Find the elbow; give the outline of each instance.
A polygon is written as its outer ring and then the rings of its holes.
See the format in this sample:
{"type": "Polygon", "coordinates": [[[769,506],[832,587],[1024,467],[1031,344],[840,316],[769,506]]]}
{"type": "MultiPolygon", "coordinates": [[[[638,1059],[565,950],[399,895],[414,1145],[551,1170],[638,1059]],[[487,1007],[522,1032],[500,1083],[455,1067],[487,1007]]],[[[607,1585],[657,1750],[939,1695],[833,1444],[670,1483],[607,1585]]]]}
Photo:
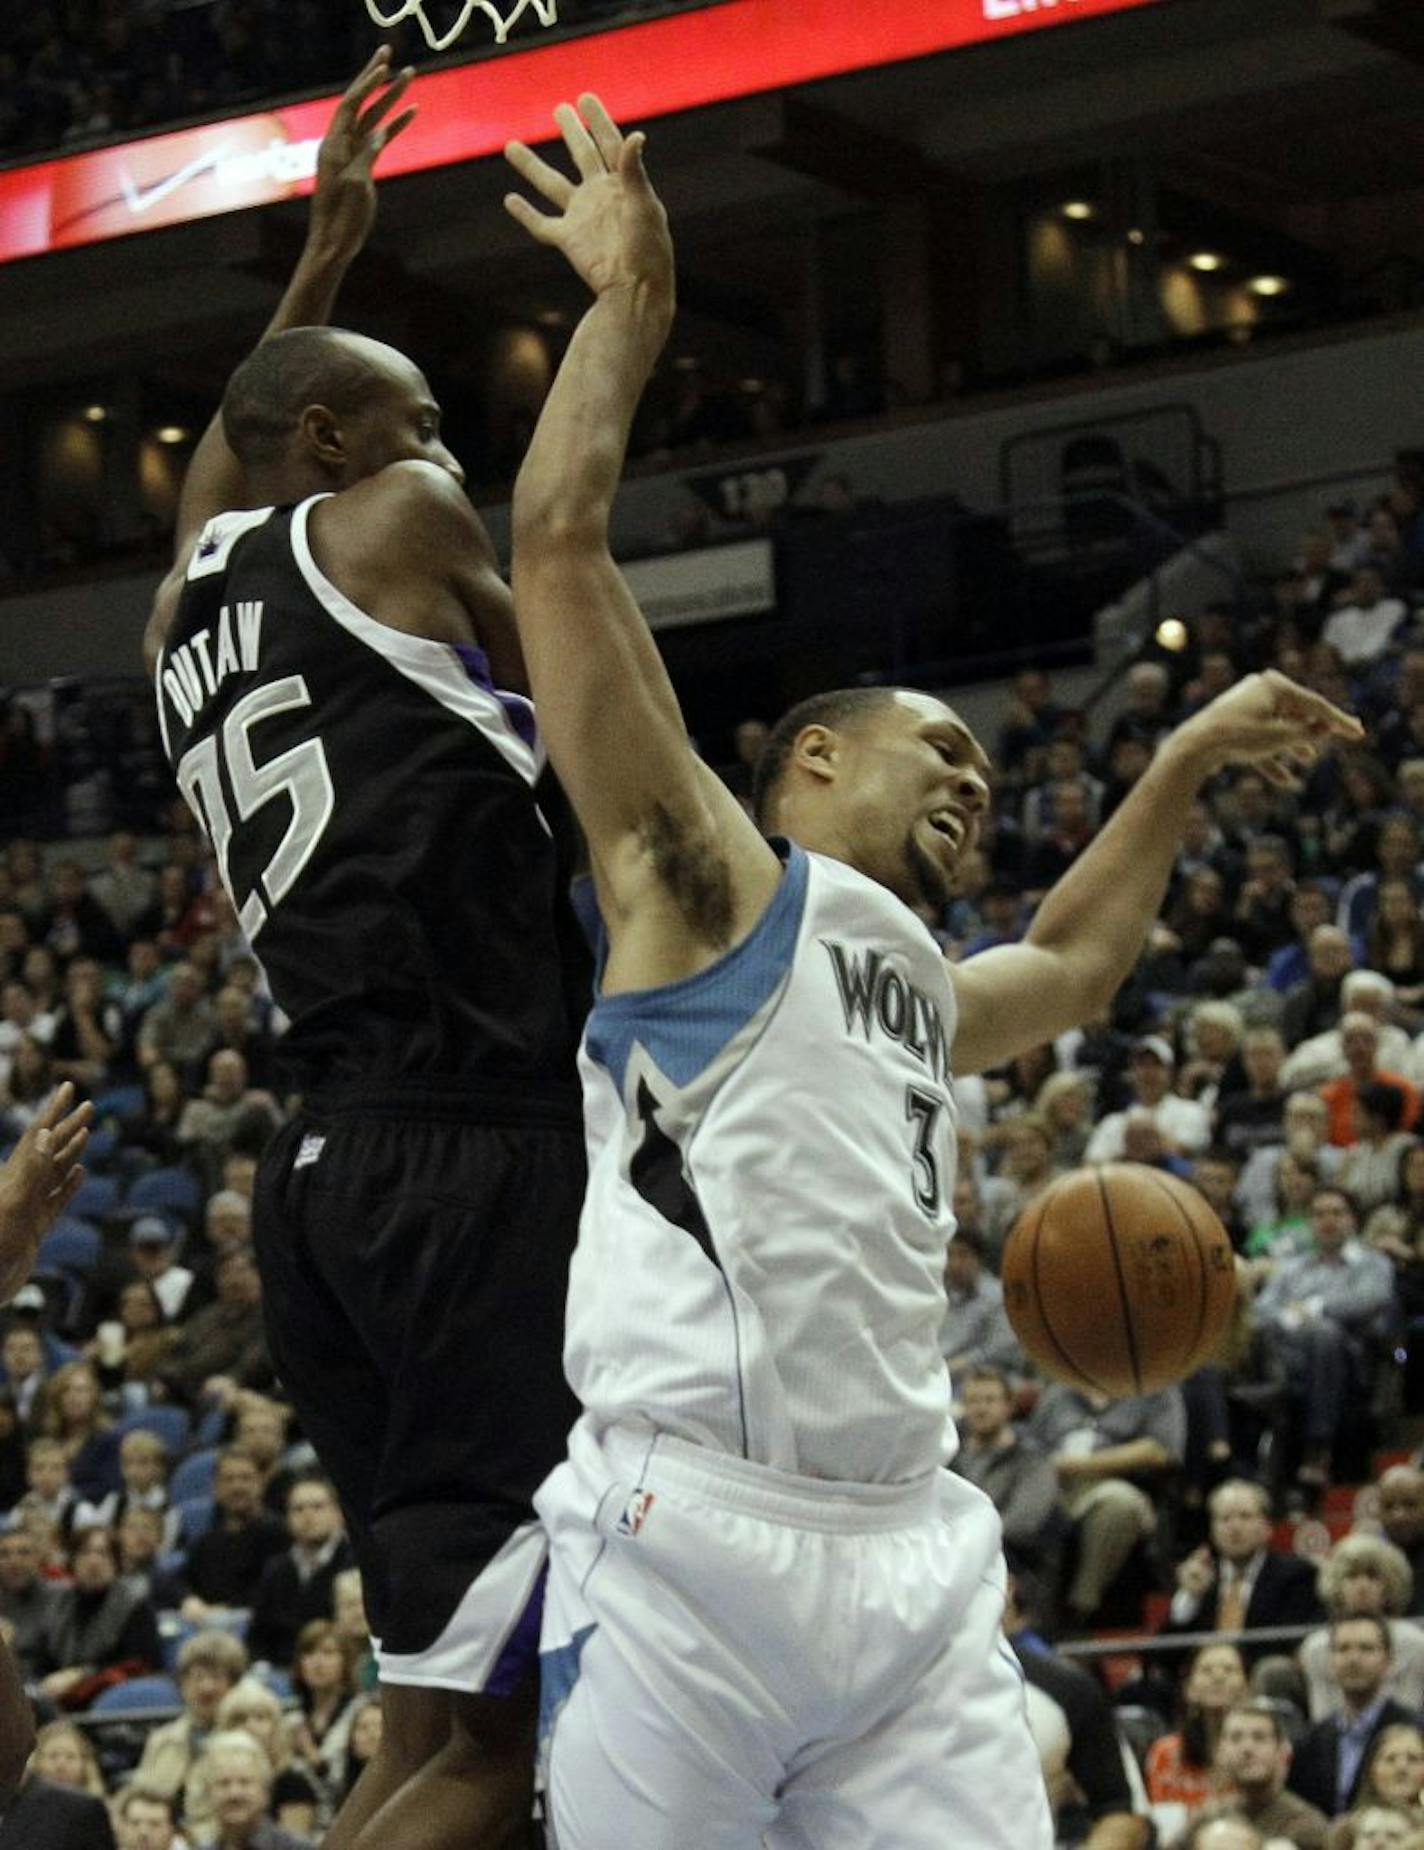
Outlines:
{"type": "Polygon", "coordinates": [[[532,564],[561,558],[583,560],[609,554],[609,506],[564,494],[529,498],[522,502],[517,493],[512,512],[512,557],[515,574],[532,564]]]}

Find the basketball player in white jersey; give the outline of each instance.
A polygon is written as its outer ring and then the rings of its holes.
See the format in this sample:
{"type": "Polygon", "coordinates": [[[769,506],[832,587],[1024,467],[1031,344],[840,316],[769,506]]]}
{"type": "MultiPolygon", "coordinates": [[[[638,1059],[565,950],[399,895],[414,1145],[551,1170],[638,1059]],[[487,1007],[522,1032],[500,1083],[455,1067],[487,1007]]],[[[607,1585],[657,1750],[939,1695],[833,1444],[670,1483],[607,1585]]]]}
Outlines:
{"type": "Polygon", "coordinates": [[[595,292],[543,412],[515,492],[515,617],[551,755],[586,829],[607,944],[581,1056],[591,1173],[569,1297],[565,1363],[584,1408],[569,1456],[535,1499],[552,1543],[543,1655],[545,1775],[559,1850],[929,1850],[1047,1846],[1052,1833],[1017,1670],[999,1635],[1004,1589],[999,1523],[987,1498],[941,1468],[953,1441],[938,1333],[955,1158],[954,1076],[990,1067],[1105,1010],[1157,914],[1190,798],[1226,762],[1255,763],[1283,784],[1330,739],[1359,737],[1357,722],[1279,676],[1253,677],[1176,732],[1107,827],[1045,901],[1025,942],[951,971],[916,911],[942,904],[989,801],[985,754],[950,707],[919,692],[858,690],[806,703],[774,731],[758,801],[768,841],[693,752],[655,644],[608,550],[608,521],[636,405],[674,316],[674,270],[664,211],[643,174],[641,136],[625,140],[595,97],[558,112],[577,184],[516,143],[510,161],[554,213],[511,195],[510,210],[536,238],[559,249],[595,292]]]}

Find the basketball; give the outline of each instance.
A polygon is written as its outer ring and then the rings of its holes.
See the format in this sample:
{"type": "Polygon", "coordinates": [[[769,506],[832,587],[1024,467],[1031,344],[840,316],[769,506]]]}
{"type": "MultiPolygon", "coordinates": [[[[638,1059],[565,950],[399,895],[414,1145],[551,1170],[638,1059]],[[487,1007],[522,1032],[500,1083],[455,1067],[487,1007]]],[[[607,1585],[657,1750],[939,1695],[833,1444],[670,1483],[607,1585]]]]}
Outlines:
{"type": "Polygon", "coordinates": [[[1151,1393],[1186,1378],[1212,1356],[1228,1325],[1236,1297],[1235,1256],[1225,1229],[1200,1193],[1169,1174],[1135,1163],[1076,1170],[1053,1183],[1031,1202],[1010,1232],[1001,1269],[1006,1311],[1025,1351],[1043,1370],[1075,1387],[1120,1398],[1151,1393]]]}

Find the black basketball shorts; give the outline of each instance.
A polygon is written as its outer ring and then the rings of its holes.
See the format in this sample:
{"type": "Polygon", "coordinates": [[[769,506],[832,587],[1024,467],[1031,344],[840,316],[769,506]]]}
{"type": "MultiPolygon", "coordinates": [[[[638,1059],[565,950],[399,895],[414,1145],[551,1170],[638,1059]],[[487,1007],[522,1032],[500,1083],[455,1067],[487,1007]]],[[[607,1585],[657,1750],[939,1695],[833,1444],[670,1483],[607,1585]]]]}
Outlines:
{"type": "Polygon", "coordinates": [[[364,1105],[341,1110],[309,1109],[284,1128],[262,1157],[255,1194],[253,1222],[272,1360],[319,1458],[338,1491],[359,1565],[383,1682],[511,1695],[536,1667],[545,1555],[531,1497],[560,1460],[578,1407],[564,1381],[561,1356],[565,1292],[584,1188],[584,1148],[576,1118],[513,1126],[463,1123],[456,1114],[364,1105]]]}

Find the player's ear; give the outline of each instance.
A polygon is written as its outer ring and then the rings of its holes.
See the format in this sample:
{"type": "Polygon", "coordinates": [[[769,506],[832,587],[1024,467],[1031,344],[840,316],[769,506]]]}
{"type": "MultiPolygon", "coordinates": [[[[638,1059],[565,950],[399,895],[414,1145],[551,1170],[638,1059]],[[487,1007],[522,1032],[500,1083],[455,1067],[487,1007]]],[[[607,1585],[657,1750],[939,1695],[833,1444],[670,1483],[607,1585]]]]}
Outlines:
{"type": "Polygon", "coordinates": [[[792,762],[805,772],[823,782],[833,781],[839,768],[841,742],[837,733],[827,726],[816,724],[805,727],[797,736],[792,747],[792,762]]]}
{"type": "Polygon", "coordinates": [[[301,448],[325,468],[337,473],[344,472],[349,462],[349,452],[339,420],[326,406],[314,405],[304,410],[299,425],[301,448]]]}

